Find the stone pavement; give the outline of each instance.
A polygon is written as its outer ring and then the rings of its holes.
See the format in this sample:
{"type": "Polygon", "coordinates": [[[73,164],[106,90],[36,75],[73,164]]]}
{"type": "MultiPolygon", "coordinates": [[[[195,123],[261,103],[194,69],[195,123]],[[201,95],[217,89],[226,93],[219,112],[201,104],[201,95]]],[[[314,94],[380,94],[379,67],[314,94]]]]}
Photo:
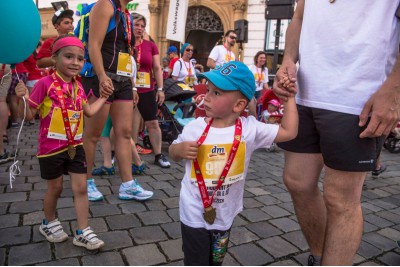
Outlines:
{"type": "MultiPolygon", "coordinates": [[[[95,181],[105,196],[105,201],[90,204],[90,224],[106,243],[104,248],[97,252],[90,252],[72,245],[72,236],[68,241],[58,244],[50,244],[40,235],[38,228],[43,216],[42,205],[46,184],[40,177],[38,161],[35,157],[38,126],[24,127],[21,137],[19,158],[21,171],[11,190],[9,183],[8,164],[0,165],[0,265],[183,265],[178,205],[180,185],[183,170],[182,163],[173,163],[171,169],[161,169],[153,164],[153,156],[143,156],[150,167],[143,176],[137,177],[144,188],[154,190],[155,196],[146,202],[122,201],[117,197],[120,180],[117,175],[99,178],[95,181]]],[[[244,198],[244,210],[235,220],[231,234],[230,247],[223,265],[305,265],[308,254],[308,247],[297,223],[290,196],[282,182],[283,153],[279,150],[273,153],[268,153],[264,150],[259,150],[254,154],[247,178],[244,198]]],[[[396,247],[395,240],[400,240],[400,155],[383,151],[382,160],[388,166],[388,170],[379,177],[375,179],[368,175],[363,192],[362,203],[364,215],[364,233],[360,248],[354,260],[354,265],[400,265],[400,250],[396,247]]],[[[58,215],[70,237],[76,222],[69,176],[65,177],[64,190],[58,204],[58,215]]],[[[9,134],[11,143],[15,146],[18,129],[10,129],[9,134]]],[[[98,167],[102,159],[99,152],[96,159],[98,167]]]]}

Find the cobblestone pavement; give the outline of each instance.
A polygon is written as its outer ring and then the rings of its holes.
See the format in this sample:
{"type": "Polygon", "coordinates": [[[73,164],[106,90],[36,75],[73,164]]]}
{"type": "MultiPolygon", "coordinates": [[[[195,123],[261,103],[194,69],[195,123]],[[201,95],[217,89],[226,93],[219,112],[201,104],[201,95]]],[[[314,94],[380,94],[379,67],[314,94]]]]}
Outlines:
{"type": "MultiPolygon", "coordinates": [[[[90,204],[90,224],[106,243],[104,248],[97,252],[89,252],[72,244],[72,232],[76,225],[76,220],[69,177],[65,177],[64,190],[58,204],[58,216],[70,237],[68,241],[58,244],[49,244],[37,230],[43,217],[42,205],[46,184],[40,177],[38,161],[35,156],[37,141],[37,126],[24,127],[21,137],[19,158],[21,174],[10,189],[8,168],[10,164],[0,165],[0,265],[183,265],[178,205],[180,185],[183,174],[182,164],[173,163],[171,169],[161,169],[153,164],[153,156],[143,156],[150,168],[138,179],[144,188],[154,190],[154,197],[146,202],[122,201],[117,197],[120,180],[118,176],[106,176],[96,179],[97,184],[105,196],[105,201],[90,204]]],[[[244,210],[235,220],[231,234],[230,247],[223,265],[305,265],[308,254],[308,248],[295,217],[291,199],[282,181],[283,154],[281,150],[271,153],[259,149],[253,156],[246,182],[244,205],[244,210]]],[[[388,166],[388,170],[377,179],[368,175],[363,192],[362,201],[364,216],[364,233],[360,248],[354,260],[354,265],[400,265],[400,250],[396,247],[395,240],[400,240],[400,155],[383,151],[382,160],[388,166]]],[[[11,145],[16,143],[17,129],[12,129],[9,133],[11,145]]],[[[101,161],[101,155],[99,151],[96,157],[97,167],[101,161]]]]}

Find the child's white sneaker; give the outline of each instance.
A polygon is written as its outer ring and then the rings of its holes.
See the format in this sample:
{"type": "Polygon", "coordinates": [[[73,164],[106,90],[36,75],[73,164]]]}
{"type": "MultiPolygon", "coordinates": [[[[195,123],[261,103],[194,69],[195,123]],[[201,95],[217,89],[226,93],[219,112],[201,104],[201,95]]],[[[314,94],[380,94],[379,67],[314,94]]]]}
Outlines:
{"type": "Polygon", "coordinates": [[[90,227],[88,227],[83,230],[77,230],[75,236],[73,240],[73,244],[77,246],[84,247],[89,250],[93,250],[98,249],[104,246],[104,241],[100,240],[90,227]]]}
{"type": "Polygon", "coordinates": [[[62,242],[68,239],[68,235],[65,233],[61,224],[58,219],[56,219],[50,222],[48,222],[44,219],[41,226],[39,228],[40,233],[44,236],[45,236],[48,241],[51,242],[55,243],[62,242]]]}

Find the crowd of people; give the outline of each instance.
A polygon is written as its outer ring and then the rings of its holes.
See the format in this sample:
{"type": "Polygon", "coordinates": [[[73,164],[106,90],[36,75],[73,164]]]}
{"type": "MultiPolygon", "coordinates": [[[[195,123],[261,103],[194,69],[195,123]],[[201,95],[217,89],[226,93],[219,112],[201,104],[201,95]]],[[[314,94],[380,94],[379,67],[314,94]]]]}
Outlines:
{"type": "Polygon", "coordinates": [[[0,164],[9,161],[12,155],[4,147],[8,140],[6,126],[9,119],[11,127],[19,127],[18,116],[25,112],[27,125],[34,125],[36,113],[40,118],[38,152],[41,176],[48,185],[44,201],[44,219],[38,231],[50,242],[64,242],[68,237],[56,215],[57,202],[63,189],[63,175],[70,174],[77,221],[73,244],[92,250],[101,248],[104,244],[88,225],[89,202],[104,199],[92,176],[115,175],[114,154],[121,179],[118,196],[122,200],[148,200],[154,193],[142,187],[136,177],[145,171],[146,166],[139,155],[154,153],[154,163],[164,169],[171,166],[166,154],[162,152],[162,134],[157,116],[159,108],[165,101],[164,82],[168,78],[183,83],[194,90],[199,83],[206,83],[207,90],[202,101],[206,116],[192,120],[169,147],[168,154],[174,161],[185,161],[179,206],[185,265],[221,265],[228,247],[230,232],[235,216],[242,211],[246,173],[252,154],[256,149],[269,147],[275,143],[284,150],[285,160],[283,180],[292,198],[298,222],[310,248],[309,265],[351,265],[361,240],[363,221],[360,198],[367,171],[374,171],[379,175],[384,168],[378,159],[385,138],[400,120],[400,21],[395,14],[400,5],[400,0],[364,5],[362,0],[349,2],[323,1],[309,5],[303,0],[298,0],[295,13],[287,31],[285,54],[271,89],[268,85],[267,53],[263,50],[256,53],[252,64],[248,66],[236,60],[233,50],[238,36],[233,29],[224,34],[222,44],[211,49],[207,63],[208,72],[193,57],[195,46],[186,42],[179,47],[169,46],[166,57],[161,58],[157,46],[145,32],[147,19],[139,14],[131,15],[125,8],[129,0],[99,0],[90,12],[89,39],[87,51],[79,38],[69,34],[73,29],[73,12],[69,10],[57,11],[51,20],[59,36],[40,42],[30,57],[10,71],[10,65],[1,64],[0,107],[0,164]],[[104,165],[94,169],[95,150],[100,140],[104,165]],[[138,144],[138,137],[143,129],[148,133],[151,151],[138,144]],[[87,76],[81,72],[85,64],[85,52],[96,75],[87,76]],[[265,110],[259,114],[255,111],[256,102],[265,102],[265,110]],[[318,187],[319,177],[324,169],[323,193],[318,187]],[[372,17],[376,23],[365,29],[364,22],[372,17]],[[353,33],[351,45],[343,41],[349,32],[353,33]],[[280,123],[270,123],[270,118],[278,115],[280,123]],[[248,108],[248,117],[241,116],[248,108]],[[371,34],[381,38],[370,39],[371,34]],[[360,23],[352,22],[356,16],[360,23]],[[29,104],[25,108],[22,98],[29,104]]]}

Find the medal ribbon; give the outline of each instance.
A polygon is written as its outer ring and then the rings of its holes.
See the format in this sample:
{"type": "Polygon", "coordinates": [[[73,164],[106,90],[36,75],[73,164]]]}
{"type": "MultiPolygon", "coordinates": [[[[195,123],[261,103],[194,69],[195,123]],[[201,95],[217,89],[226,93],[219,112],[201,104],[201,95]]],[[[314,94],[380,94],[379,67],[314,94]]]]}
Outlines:
{"type": "MultiPolygon", "coordinates": [[[[63,93],[60,84],[57,79],[54,73],[52,74],[53,80],[53,82],[56,89],[56,93],[59,101],[60,103],[61,109],[64,125],[65,130],[68,141],[69,146],[73,146],[74,144],[74,138],[78,130],[81,119],[80,117],[76,125],[74,133],[72,133],[67,109],[65,103],[63,93]]],[[[76,100],[77,96],[76,97],[77,91],[75,94],[75,99],[76,100]]],[[[75,101],[74,102],[74,106],[76,102],[77,101],[75,101]]]]}
{"type": "MultiPolygon", "coordinates": [[[[242,129],[242,125],[241,121],[238,117],[235,124],[235,129],[234,138],[230,153],[228,159],[224,168],[221,174],[216,187],[211,197],[209,197],[207,189],[205,185],[204,179],[197,159],[193,160],[194,167],[197,181],[200,193],[204,208],[207,208],[211,206],[216,192],[217,192],[223,183],[227,174],[228,174],[230,168],[232,164],[241,141],[242,129]]],[[[212,119],[210,119],[203,133],[197,142],[199,146],[204,142],[207,136],[212,123],[212,119]]]]}
{"type": "MultiPolygon", "coordinates": [[[[142,46],[143,40],[141,40],[140,44],[136,46],[137,53],[136,62],[139,67],[140,67],[141,55],[142,46]]],[[[139,68],[136,70],[139,71],[139,68]]]]}
{"type": "Polygon", "coordinates": [[[124,34],[127,41],[128,49],[130,56],[131,54],[131,49],[132,31],[132,23],[131,16],[128,10],[122,11],[119,8],[118,10],[122,13],[121,15],[123,22],[124,30],[125,30],[124,34]]]}
{"type": "Polygon", "coordinates": [[[228,58],[229,63],[232,59],[232,51],[229,51],[226,45],[224,43],[224,46],[227,52],[228,58]]]}

